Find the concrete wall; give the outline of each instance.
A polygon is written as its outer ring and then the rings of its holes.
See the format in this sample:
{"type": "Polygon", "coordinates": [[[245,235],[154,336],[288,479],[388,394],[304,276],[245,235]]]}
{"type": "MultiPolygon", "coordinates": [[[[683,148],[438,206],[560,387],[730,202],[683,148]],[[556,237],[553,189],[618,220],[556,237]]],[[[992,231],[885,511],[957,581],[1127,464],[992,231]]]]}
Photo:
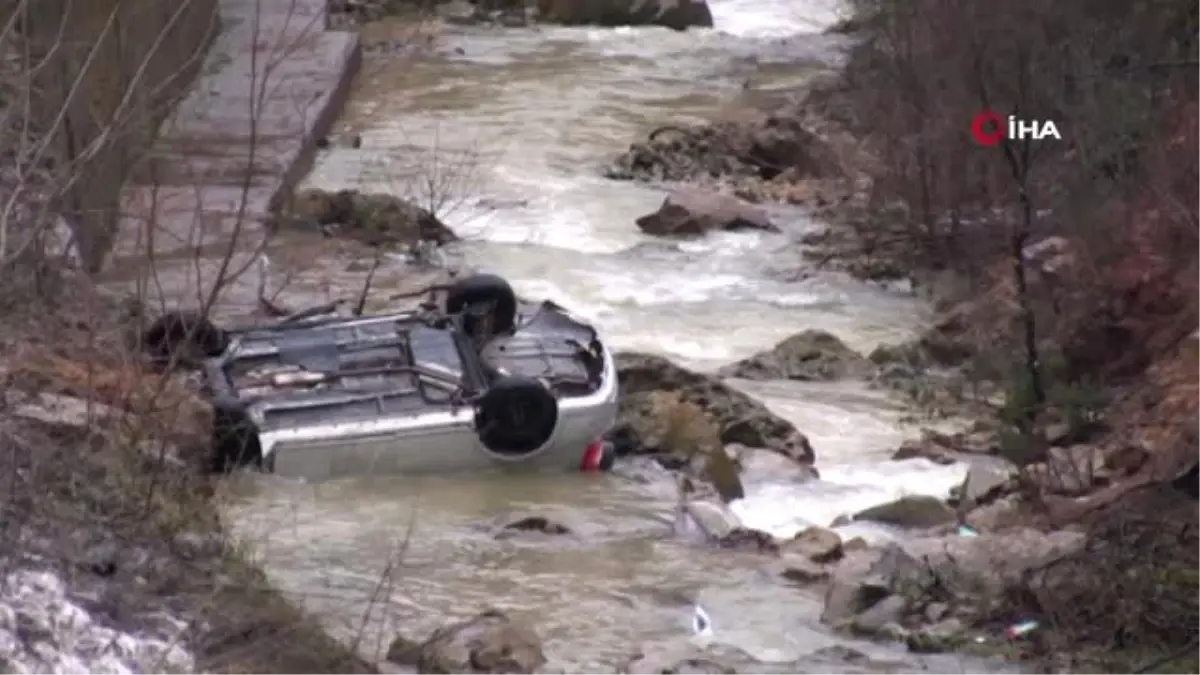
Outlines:
{"type": "Polygon", "coordinates": [[[189,87],[200,68],[219,24],[216,0],[28,0],[23,28],[36,56],[49,57],[34,79],[35,104],[33,118],[48,126],[65,110],[54,136],[63,178],[74,178],[64,197],[63,211],[74,228],[81,258],[90,271],[100,267],[118,226],[121,188],[153,141],[159,125],[189,87]]]}

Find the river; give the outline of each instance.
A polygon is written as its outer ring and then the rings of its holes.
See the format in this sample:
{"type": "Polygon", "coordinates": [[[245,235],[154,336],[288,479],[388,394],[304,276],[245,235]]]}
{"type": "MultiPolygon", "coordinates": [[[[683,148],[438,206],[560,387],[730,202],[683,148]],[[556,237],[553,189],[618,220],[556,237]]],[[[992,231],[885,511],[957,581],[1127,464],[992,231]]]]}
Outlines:
{"type": "MultiPolygon", "coordinates": [[[[783,234],[721,234],[678,245],[655,241],[638,231],[634,219],[653,210],[664,196],[660,187],[602,179],[600,168],[655,125],[711,118],[747,92],[800,87],[806,80],[838,66],[844,38],[820,33],[838,18],[838,5],[827,0],[710,0],[718,28],[680,33],[654,28],[622,29],[453,27],[438,35],[434,53],[420,56],[369,55],[340,126],[362,137],[362,147],[325,151],[309,179],[311,186],[394,191],[435,207],[464,241],[447,252],[457,262],[502,273],[525,295],[550,298],[595,321],[616,347],[661,353],[697,369],[710,369],[742,357],[806,328],[826,329],[861,351],[909,337],[925,317],[925,308],[908,295],[822,272],[801,281],[781,281],[800,264],[795,238],[817,225],[797,207],[772,210],[783,234]]],[[[715,639],[740,647],[764,663],[802,661],[808,672],[861,672],[864,667],[810,656],[823,647],[847,643],[879,660],[866,670],[985,672],[989,667],[953,657],[914,657],[891,647],[846,641],[819,624],[820,596],[780,585],[760,560],[726,552],[700,552],[663,536],[674,495],[667,481],[642,484],[611,475],[396,478],[304,485],[263,477],[236,480],[230,520],[276,581],[347,638],[365,634],[364,651],[382,650],[395,630],[414,636],[493,604],[529,617],[559,672],[607,672],[643,644],[686,637],[693,603],[699,600],[713,617],[715,639]],[[496,541],[479,525],[512,508],[565,519],[580,536],[545,542],[496,541]]],[[[860,384],[737,383],[805,431],[816,450],[823,480],[801,486],[754,482],[738,508],[746,523],[783,536],[910,492],[944,495],[961,477],[962,468],[888,459],[887,452],[916,431],[900,423],[905,411],[897,402],[860,384]]],[[[371,37],[403,37],[410,28],[383,24],[367,27],[371,37]]],[[[853,524],[842,533],[880,539],[895,533],[853,524]]]]}

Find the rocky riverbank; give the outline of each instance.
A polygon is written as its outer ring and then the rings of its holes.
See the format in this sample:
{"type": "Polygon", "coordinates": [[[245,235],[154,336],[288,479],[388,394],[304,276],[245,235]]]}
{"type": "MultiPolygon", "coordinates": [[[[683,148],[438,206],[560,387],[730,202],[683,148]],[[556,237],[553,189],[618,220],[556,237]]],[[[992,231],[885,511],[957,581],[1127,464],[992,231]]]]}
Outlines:
{"type": "MultiPolygon", "coordinates": [[[[1126,173],[1086,179],[1116,181],[1136,205],[1106,227],[1140,227],[1133,248],[1115,249],[1052,218],[1035,231],[1002,204],[984,213],[966,200],[961,173],[1005,156],[960,143],[935,146],[946,156],[928,159],[932,146],[899,150],[907,128],[895,122],[898,104],[919,106],[921,90],[889,79],[887,66],[952,78],[933,63],[910,64],[880,45],[897,43],[905,20],[930,26],[941,9],[919,4],[906,20],[866,1],[852,27],[862,31],[845,72],[796,99],[745,119],[685,128],[664,127],[633,146],[606,171],[613,178],[695,184],[750,202],[774,200],[808,205],[832,227],[803,241],[811,262],[874,280],[909,278],[941,311],[924,335],[909,344],[881,348],[867,358],[846,354],[834,339],[797,335],[798,351],[785,344],[726,369],[727,374],[800,378],[871,373],[939,416],[967,414],[976,420],[968,431],[952,434],[932,432],[896,450],[896,455],[950,463],[978,453],[999,458],[1006,469],[985,476],[972,469],[953,506],[923,505],[900,509],[922,535],[891,548],[853,554],[835,567],[826,598],[826,618],[850,629],[907,641],[914,650],[970,645],[1000,636],[998,625],[1022,626],[1017,639],[1048,668],[1129,668],[1161,657],[1164,667],[1195,667],[1195,630],[1156,633],[1142,615],[1180,626],[1196,623],[1196,345],[1194,279],[1181,294],[1166,290],[1195,274],[1194,230],[1164,216],[1151,197],[1173,184],[1194,223],[1194,152],[1194,129],[1163,133],[1126,173]],[[1154,536],[1150,524],[1160,509],[1180,530],[1154,536]],[[1186,256],[1168,254],[1170,232],[1189,238],[1186,256]],[[1137,558],[1136,536],[1162,555],[1137,558]],[[1093,612],[1075,604],[1088,595],[1106,609],[1093,612]],[[1116,267],[1104,274],[1089,266],[1103,260],[1116,267]],[[1007,257],[1015,245],[1020,259],[1017,274],[1007,257]],[[935,166],[953,173],[918,174],[935,166]]],[[[1195,110],[1195,88],[1184,86],[1163,102],[1157,118],[1178,119],[1195,110]]],[[[972,116],[968,94],[957,118],[948,113],[922,123],[948,138],[972,116]]],[[[1181,84],[1166,75],[1126,77],[1138,90],[1159,91],[1181,84]]],[[[1078,176],[1070,154],[1049,161],[1045,176],[1078,176]]],[[[716,217],[692,213],[691,222],[731,223],[738,206],[723,202],[716,217]]],[[[1186,30],[1149,39],[1165,51],[1190,43],[1186,30]]],[[[1070,204],[1054,202],[1055,213],[1089,219],[1070,204]]],[[[1052,22],[1053,9],[1036,17],[1052,22]]]]}

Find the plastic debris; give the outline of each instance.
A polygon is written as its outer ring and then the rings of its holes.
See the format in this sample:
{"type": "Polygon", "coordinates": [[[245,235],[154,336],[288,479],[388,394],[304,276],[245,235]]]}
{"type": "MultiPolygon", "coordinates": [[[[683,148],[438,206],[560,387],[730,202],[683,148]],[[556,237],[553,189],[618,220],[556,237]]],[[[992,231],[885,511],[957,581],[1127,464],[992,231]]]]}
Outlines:
{"type": "Polygon", "coordinates": [[[1040,623],[1034,620],[1029,620],[1020,622],[1008,627],[1005,632],[1006,636],[1010,639],[1015,639],[1031,632],[1039,627],[1040,623]]]}
{"type": "Polygon", "coordinates": [[[693,608],[692,625],[693,635],[708,637],[713,634],[711,619],[705,610],[697,603],[693,608]]]}
{"type": "Polygon", "coordinates": [[[978,532],[972,528],[966,525],[960,525],[958,528],[957,533],[959,536],[966,537],[975,537],[980,536],[978,532]]]}

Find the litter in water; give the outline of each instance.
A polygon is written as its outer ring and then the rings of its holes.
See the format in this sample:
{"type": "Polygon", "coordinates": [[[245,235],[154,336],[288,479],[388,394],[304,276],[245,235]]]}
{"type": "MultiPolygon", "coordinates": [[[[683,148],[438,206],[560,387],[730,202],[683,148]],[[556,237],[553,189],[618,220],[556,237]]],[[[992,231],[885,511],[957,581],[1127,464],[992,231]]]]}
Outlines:
{"type": "Polygon", "coordinates": [[[705,610],[698,604],[694,606],[692,621],[692,629],[694,635],[707,637],[713,634],[711,619],[705,610]]]}
{"type": "Polygon", "coordinates": [[[972,528],[966,525],[960,525],[957,531],[958,535],[964,537],[978,537],[978,532],[972,528]]]}
{"type": "Polygon", "coordinates": [[[1010,639],[1015,639],[1031,632],[1040,626],[1040,622],[1033,620],[1027,620],[1013,625],[1007,628],[1005,632],[1006,636],[1010,639]]]}

